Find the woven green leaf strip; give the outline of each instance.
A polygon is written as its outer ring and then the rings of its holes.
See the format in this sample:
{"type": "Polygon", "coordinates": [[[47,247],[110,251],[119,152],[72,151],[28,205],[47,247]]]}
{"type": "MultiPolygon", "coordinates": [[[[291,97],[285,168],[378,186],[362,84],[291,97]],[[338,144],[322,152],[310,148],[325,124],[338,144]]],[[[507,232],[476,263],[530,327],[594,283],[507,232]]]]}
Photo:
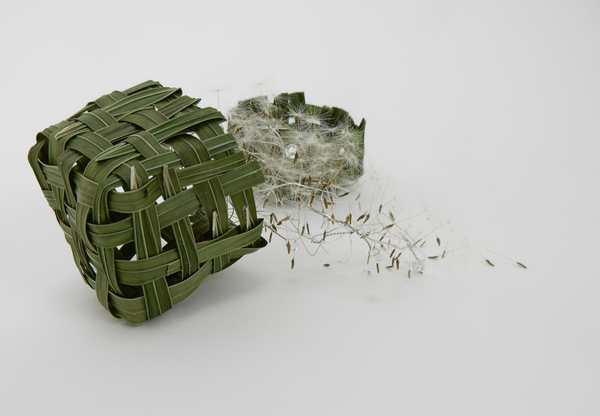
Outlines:
{"type": "Polygon", "coordinates": [[[224,132],[219,124],[225,120],[216,109],[197,107],[199,100],[183,95],[181,89],[164,87],[155,81],[148,81],[121,92],[116,91],[91,102],[68,119],[37,134],[37,142],[29,151],[29,161],[40,186],[62,229],[84,281],[95,290],[100,303],[115,316],[136,325],[161,314],[190,295],[207,275],[228,267],[244,255],[267,245],[261,236],[262,220],[257,217],[252,188],[265,180],[257,162],[247,163],[232,135],[224,132]]]}

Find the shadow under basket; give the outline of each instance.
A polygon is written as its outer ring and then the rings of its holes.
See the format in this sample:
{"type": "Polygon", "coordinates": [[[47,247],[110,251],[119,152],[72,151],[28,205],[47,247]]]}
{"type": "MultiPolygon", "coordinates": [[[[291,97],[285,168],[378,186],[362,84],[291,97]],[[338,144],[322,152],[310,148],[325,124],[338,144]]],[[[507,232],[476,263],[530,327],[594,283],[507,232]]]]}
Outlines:
{"type": "Polygon", "coordinates": [[[75,262],[85,282],[95,290],[99,302],[114,316],[133,324],[140,324],[163,313],[192,294],[206,276],[226,268],[242,257],[267,245],[262,236],[262,220],[257,217],[252,187],[265,181],[258,162],[247,162],[232,135],[224,132],[220,125],[225,119],[217,109],[197,107],[199,100],[183,95],[181,89],[164,87],[157,82],[148,81],[123,91],[116,91],[92,101],[70,118],[37,134],[37,143],[29,150],[29,161],[45,197],[53,210],[71,248],[75,262]]]}

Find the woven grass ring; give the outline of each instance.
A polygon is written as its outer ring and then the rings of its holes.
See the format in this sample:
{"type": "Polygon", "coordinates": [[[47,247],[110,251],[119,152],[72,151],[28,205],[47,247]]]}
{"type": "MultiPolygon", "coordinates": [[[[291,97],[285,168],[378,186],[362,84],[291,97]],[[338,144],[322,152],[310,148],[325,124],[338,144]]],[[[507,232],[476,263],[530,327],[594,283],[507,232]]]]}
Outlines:
{"type": "Polygon", "coordinates": [[[100,97],[66,120],[39,133],[36,144],[29,151],[29,161],[45,197],[53,210],[71,248],[75,262],[85,282],[95,290],[99,302],[113,315],[136,325],[161,314],[193,293],[206,276],[228,267],[244,255],[254,252],[267,244],[261,237],[262,219],[257,218],[252,187],[265,181],[258,162],[246,162],[232,135],[224,132],[219,124],[226,120],[216,109],[197,107],[199,100],[183,95],[181,89],[164,87],[157,82],[148,81],[121,92],[117,91],[100,97]]]}

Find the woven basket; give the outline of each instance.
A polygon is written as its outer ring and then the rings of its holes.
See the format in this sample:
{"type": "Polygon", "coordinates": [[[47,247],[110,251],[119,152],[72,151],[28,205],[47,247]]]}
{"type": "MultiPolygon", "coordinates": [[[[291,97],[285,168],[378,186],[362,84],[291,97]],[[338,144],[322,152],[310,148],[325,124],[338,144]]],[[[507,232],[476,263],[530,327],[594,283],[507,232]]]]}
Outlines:
{"type": "Polygon", "coordinates": [[[257,162],[247,163],[233,136],[224,132],[220,126],[225,119],[216,109],[197,107],[199,100],[183,95],[181,89],[164,87],[157,82],[148,81],[121,92],[115,91],[90,103],[70,118],[39,133],[36,144],[29,151],[29,161],[41,188],[61,227],[85,282],[95,290],[100,303],[115,316],[137,325],[161,314],[190,295],[208,274],[217,272],[229,266],[245,254],[252,253],[267,244],[261,237],[262,219],[257,218],[252,187],[263,183],[263,174],[257,162]]]}

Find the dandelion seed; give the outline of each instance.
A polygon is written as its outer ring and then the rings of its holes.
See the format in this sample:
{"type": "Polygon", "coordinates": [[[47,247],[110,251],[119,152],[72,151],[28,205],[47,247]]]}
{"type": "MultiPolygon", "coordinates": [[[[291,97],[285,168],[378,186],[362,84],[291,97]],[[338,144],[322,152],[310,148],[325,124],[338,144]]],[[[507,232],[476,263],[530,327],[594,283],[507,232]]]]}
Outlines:
{"type": "Polygon", "coordinates": [[[492,262],[487,259],[484,260],[491,266],[495,266],[492,262]]]}
{"type": "Polygon", "coordinates": [[[380,270],[379,263],[376,263],[377,274],[378,273],[380,273],[380,270]]]}
{"type": "Polygon", "coordinates": [[[439,237],[436,237],[437,245],[440,246],[441,244],[441,239],[440,241],[439,237]]]}
{"type": "Polygon", "coordinates": [[[213,236],[217,236],[219,232],[218,221],[218,215],[217,211],[213,211],[213,216],[212,214],[213,221],[212,230],[213,236]]]}
{"type": "Polygon", "coordinates": [[[292,257],[291,264],[291,269],[293,269],[295,265],[295,261],[292,257]]]}
{"type": "Polygon", "coordinates": [[[252,220],[250,212],[251,211],[247,208],[249,207],[245,205],[243,208],[243,210],[245,214],[246,225],[246,229],[247,231],[251,229],[252,225],[252,220]]]}
{"type": "Polygon", "coordinates": [[[290,254],[291,248],[291,246],[288,240],[286,243],[286,246],[288,254],[290,254]]]}
{"type": "Polygon", "coordinates": [[[523,268],[527,269],[527,267],[523,264],[519,262],[516,262],[516,264],[523,268]]]}
{"type": "Polygon", "coordinates": [[[135,169],[135,166],[131,166],[130,177],[130,189],[133,190],[137,189],[137,177],[135,169]]]}
{"type": "Polygon", "coordinates": [[[381,203],[378,210],[378,213],[381,213],[383,205],[382,207],[381,203]]]}
{"type": "Polygon", "coordinates": [[[325,267],[330,267],[330,264],[328,263],[326,263],[322,265],[325,267]]]}

